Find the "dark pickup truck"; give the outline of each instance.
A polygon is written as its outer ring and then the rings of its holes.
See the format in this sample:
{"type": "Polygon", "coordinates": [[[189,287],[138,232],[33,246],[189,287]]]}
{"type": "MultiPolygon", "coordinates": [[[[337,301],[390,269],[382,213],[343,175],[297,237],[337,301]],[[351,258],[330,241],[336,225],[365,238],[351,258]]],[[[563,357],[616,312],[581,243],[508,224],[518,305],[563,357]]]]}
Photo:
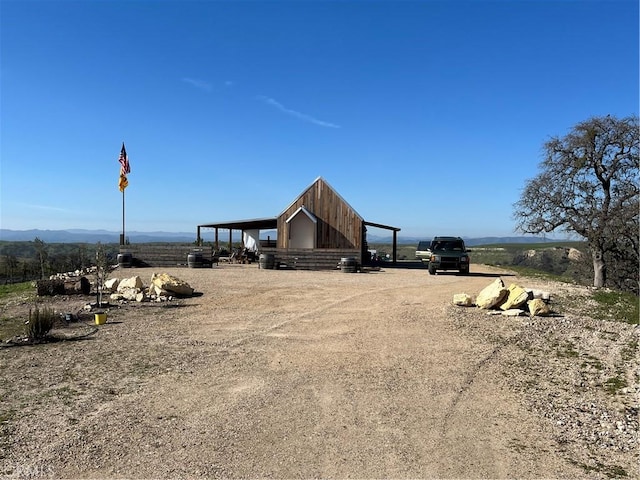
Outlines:
{"type": "Polygon", "coordinates": [[[439,270],[457,270],[462,274],[469,274],[469,269],[470,259],[468,254],[469,250],[466,249],[463,239],[459,237],[447,237],[441,236],[439,237],[434,237],[427,250],[421,250],[420,256],[423,262],[427,264],[429,273],[433,275],[439,270]]]}

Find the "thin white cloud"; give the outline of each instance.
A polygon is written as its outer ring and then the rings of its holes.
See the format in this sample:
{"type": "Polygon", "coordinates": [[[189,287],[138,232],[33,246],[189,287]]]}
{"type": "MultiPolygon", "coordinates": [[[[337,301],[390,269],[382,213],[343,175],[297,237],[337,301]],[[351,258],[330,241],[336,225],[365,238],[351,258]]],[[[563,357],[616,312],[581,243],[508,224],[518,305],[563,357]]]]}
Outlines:
{"type": "Polygon", "coordinates": [[[191,85],[199,89],[207,92],[211,92],[212,90],[212,86],[211,84],[207,82],[202,80],[184,77],[182,81],[191,85]]]}
{"type": "Polygon", "coordinates": [[[20,203],[16,203],[16,205],[23,208],[27,208],[36,210],[40,210],[56,212],[71,212],[71,210],[64,208],[45,205],[30,204],[20,203]]]}
{"type": "Polygon", "coordinates": [[[287,108],[274,99],[264,96],[258,96],[258,99],[275,108],[282,112],[304,121],[310,122],[319,126],[330,128],[342,128],[338,125],[320,120],[306,114],[293,110],[287,108]]]}

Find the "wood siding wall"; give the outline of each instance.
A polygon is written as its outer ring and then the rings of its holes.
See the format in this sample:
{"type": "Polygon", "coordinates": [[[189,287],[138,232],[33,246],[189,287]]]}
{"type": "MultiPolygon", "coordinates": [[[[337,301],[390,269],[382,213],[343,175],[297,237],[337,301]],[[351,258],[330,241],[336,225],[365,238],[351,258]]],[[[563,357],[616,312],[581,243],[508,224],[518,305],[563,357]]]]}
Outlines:
{"type": "Polygon", "coordinates": [[[312,185],[290,206],[277,219],[277,242],[278,248],[289,248],[288,230],[286,220],[302,206],[315,215],[318,221],[317,226],[316,249],[362,249],[364,221],[335,191],[320,178],[312,185]]]}

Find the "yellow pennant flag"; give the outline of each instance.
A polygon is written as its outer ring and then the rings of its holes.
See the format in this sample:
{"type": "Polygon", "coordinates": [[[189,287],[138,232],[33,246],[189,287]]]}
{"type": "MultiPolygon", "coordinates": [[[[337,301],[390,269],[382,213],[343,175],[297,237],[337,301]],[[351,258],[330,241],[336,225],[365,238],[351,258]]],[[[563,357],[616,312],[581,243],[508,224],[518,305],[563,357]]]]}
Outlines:
{"type": "Polygon", "coordinates": [[[119,184],[118,182],[119,189],[122,193],[124,190],[128,185],[128,181],[126,176],[121,174],[119,178],[119,184]]]}

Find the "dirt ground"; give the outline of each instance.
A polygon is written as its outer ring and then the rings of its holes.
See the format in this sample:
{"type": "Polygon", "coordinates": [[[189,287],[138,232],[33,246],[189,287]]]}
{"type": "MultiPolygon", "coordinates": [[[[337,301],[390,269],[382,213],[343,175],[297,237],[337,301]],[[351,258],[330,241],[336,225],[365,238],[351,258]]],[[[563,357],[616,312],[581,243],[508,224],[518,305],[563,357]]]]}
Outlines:
{"type": "MultiPolygon", "coordinates": [[[[190,283],[198,295],[163,303],[126,303],[109,308],[107,322],[94,334],[79,340],[0,348],[0,477],[15,478],[596,478],[621,477],[638,478],[638,327],[589,316],[589,289],[522,278],[498,269],[474,265],[468,277],[445,273],[433,276],[417,268],[382,268],[380,272],[360,273],[261,270],[255,265],[223,265],[209,269],[127,269],[114,271],[110,277],[140,276],[147,286],[153,272],[166,272],[190,283]],[[476,294],[499,275],[505,282],[552,291],[553,318],[489,316],[484,310],[452,306],[454,293],[476,294]]],[[[49,300],[58,311],[78,313],[92,297],[57,297],[49,300]]],[[[90,330],[94,315],[85,313],[70,328],[90,330]]],[[[3,306],[5,318],[27,308],[25,303],[15,302],[3,306]]]]}

